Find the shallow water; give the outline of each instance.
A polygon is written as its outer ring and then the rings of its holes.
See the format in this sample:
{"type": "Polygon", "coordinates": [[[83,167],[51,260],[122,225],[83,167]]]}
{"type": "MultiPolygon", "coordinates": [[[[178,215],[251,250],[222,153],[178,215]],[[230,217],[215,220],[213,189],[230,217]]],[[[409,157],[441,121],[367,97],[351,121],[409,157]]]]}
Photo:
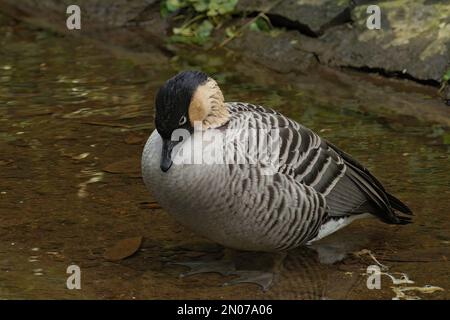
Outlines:
{"type": "MultiPolygon", "coordinates": [[[[257,66],[241,63],[223,52],[211,55],[189,52],[190,58],[161,57],[159,63],[146,63],[146,58],[120,53],[94,42],[58,36],[0,17],[0,299],[25,298],[102,298],[123,299],[190,298],[370,299],[375,298],[392,299],[399,288],[437,286],[443,289],[432,293],[410,290],[406,294],[423,299],[449,299],[450,193],[449,135],[443,128],[408,119],[401,119],[384,112],[382,116],[364,111],[351,95],[352,87],[341,87],[339,92],[330,92],[337,88],[315,83],[307,76],[299,76],[297,84],[279,81],[283,77],[257,66]],[[153,127],[152,101],[156,90],[169,77],[180,70],[200,65],[219,80],[227,99],[253,102],[273,107],[318,132],[365,164],[385,184],[386,188],[408,204],[415,213],[414,225],[390,226],[374,220],[357,222],[323,241],[317,248],[301,248],[289,253],[277,268],[275,282],[267,293],[252,283],[221,287],[234,277],[209,273],[182,278],[177,277],[185,268],[170,263],[183,261],[221,259],[224,249],[191,233],[154,205],[141,179],[139,163],[143,145],[153,127]],[[368,251],[381,263],[389,267],[388,273],[400,279],[400,273],[405,273],[415,284],[394,284],[387,274],[382,277],[381,290],[369,290],[366,285],[366,267],[375,264],[368,251]],[[119,241],[132,237],[143,237],[142,247],[135,255],[118,262],[107,261],[103,254],[119,241]],[[82,271],[81,290],[68,290],[66,268],[72,264],[80,265],[82,271]],[[323,92],[336,94],[335,103],[324,103],[323,92]],[[312,92],[304,89],[312,85],[316,86],[312,92]]],[[[270,255],[234,252],[234,259],[242,270],[264,268],[277,258],[270,255]],[[255,261],[250,267],[241,261],[255,261]]],[[[395,94],[390,88],[379,88],[377,94],[389,104],[387,96],[395,94]]]]}

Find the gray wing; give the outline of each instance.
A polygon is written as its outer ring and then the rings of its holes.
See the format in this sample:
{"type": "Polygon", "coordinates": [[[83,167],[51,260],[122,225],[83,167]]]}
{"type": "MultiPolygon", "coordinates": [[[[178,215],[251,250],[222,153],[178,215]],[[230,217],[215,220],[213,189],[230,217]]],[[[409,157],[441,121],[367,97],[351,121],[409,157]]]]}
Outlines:
{"type": "Polygon", "coordinates": [[[393,196],[386,192],[381,184],[369,171],[348,155],[333,145],[324,140],[312,131],[292,120],[272,110],[249,104],[235,103],[230,106],[231,113],[239,119],[239,114],[251,112],[252,116],[249,121],[249,126],[278,128],[281,142],[278,172],[290,176],[299,183],[310,187],[325,197],[328,215],[337,217],[365,213],[371,213],[388,223],[401,224],[409,222],[409,218],[398,214],[395,210],[411,215],[409,208],[393,196]]]}
{"type": "MultiPolygon", "coordinates": [[[[268,241],[271,245],[275,244],[276,250],[283,250],[295,247],[312,239],[317,236],[320,227],[326,217],[326,202],[324,196],[312,187],[302,183],[283,171],[278,170],[269,174],[262,174],[264,168],[267,163],[263,161],[259,161],[254,165],[249,164],[251,156],[245,149],[242,153],[245,158],[245,164],[229,164],[231,178],[227,179],[233,183],[231,189],[234,197],[241,199],[241,202],[234,202],[236,206],[233,210],[245,215],[254,218],[252,228],[262,230],[260,242],[268,241]]],[[[258,106],[241,103],[233,103],[229,105],[231,117],[227,129],[238,129],[242,128],[257,129],[278,129],[280,124],[276,122],[280,113],[258,106]]]]}
{"type": "Polygon", "coordinates": [[[247,217],[251,220],[251,228],[259,231],[260,238],[259,242],[278,250],[285,250],[296,247],[316,237],[326,215],[326,207],[324,197],[312,188],[296,181],[289,176],[279,173],[271,175],[262,175],[258,166],[230,165],[231,177],[228,181],[232,181],[231,194],[240,201],[230,201],[234,206],[231,210],[247,217]]]}

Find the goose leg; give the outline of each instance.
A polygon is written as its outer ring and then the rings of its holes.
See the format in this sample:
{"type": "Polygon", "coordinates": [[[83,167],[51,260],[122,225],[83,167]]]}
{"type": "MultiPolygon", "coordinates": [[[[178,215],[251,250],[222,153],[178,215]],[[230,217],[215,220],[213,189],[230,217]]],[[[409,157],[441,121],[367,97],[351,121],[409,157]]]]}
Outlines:
{"type": "Polygon", "coordinates": [[[250,283],[255,284],[261,287],[264,292],[269,290],[280,273],[283,267],[283,263],[285,259],[287,254],[283,252],[272,254],[273,261],[273,265],[270,271],[250,270],[237,270],[231,274],[239,277],[223,284],[225,286],[233,285],[241,283],[250,283]]]}

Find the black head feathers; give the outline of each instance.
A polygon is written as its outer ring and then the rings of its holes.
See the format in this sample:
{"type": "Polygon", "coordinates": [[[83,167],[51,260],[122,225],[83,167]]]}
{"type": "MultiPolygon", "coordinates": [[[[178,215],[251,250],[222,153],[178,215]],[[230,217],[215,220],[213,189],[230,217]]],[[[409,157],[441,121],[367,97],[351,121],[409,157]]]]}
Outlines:
{"type": "Polygon", "coordinates": [[[197,87],[205,83],[208,79],[208,75],[200,71],[183,71],[167,81],[159,90],[157,94],[155,103],[156,107],[155,125],[158,132],[164,139],[170,139],[172,133],[175,129],[180,128],[180,119],[184,116],[187,120],[184,126],[188,127],[190,126],[188,110],[193,95],[197,87]]]}

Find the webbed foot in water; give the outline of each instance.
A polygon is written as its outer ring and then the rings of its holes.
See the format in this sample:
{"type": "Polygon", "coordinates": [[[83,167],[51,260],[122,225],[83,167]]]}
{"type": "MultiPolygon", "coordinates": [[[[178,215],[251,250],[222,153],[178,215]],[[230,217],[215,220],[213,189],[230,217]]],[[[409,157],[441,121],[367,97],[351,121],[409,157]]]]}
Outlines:
{"type": "Polygon", "coordinates": [[[195,261],[172,263],[173,264],[188,267],[189,271],[180,274],[180,278],[182,278],[198,274],[209,273],[218,273],[224,276],[238,276],[236,278],[224,283],[223,286],[230,286],[245,283],[255,284],[261,287],[266,292],[272,285],[274,277],[273,273],[255,270],[237,270],[233,261],[223,260],[217,261],[195,261]]]}
{"type": "Polygon", "coordinates": [[[274,278],[274,274],[269,272],[264,272],[253,270],[247,271],[240,270],[231,274],[239,276],[239,277],[223,284],[223,286],[229,286],[238,284],[243,283],[249,283],[258,285],[265,291],[269,290],[273,283],[274,278]]]}
{"type": "Polygon", "coordinates": [[[224,276],[237,276],[222,285],[227,286],[236,285],[242,283],[246,283],[255,284],[262,288],[263,291],[267,291],[274,283],[275,275],[280,271],[286,254],[270,254],[246,252],[238,252],[231,250],[225,249],[223,257],[219,260],[176,262],[172,264],[188,267],[190,270],[180,275],[180,277],[184,277],[204,273],[218,273],[224,276]]]}
{"type": "Polygon", "coordinates": [[[235,268],[234,262],[226,260],[220,260],[218,261],[196,261],[182,262],[172,263],[172,264],[184,266],[190,269],[188,272],[182,273],[180,275],[181,278],[197,274],[208,273],[218,273],[225,276],[231,274],[236,271],[236,266],[235,268]]]}

